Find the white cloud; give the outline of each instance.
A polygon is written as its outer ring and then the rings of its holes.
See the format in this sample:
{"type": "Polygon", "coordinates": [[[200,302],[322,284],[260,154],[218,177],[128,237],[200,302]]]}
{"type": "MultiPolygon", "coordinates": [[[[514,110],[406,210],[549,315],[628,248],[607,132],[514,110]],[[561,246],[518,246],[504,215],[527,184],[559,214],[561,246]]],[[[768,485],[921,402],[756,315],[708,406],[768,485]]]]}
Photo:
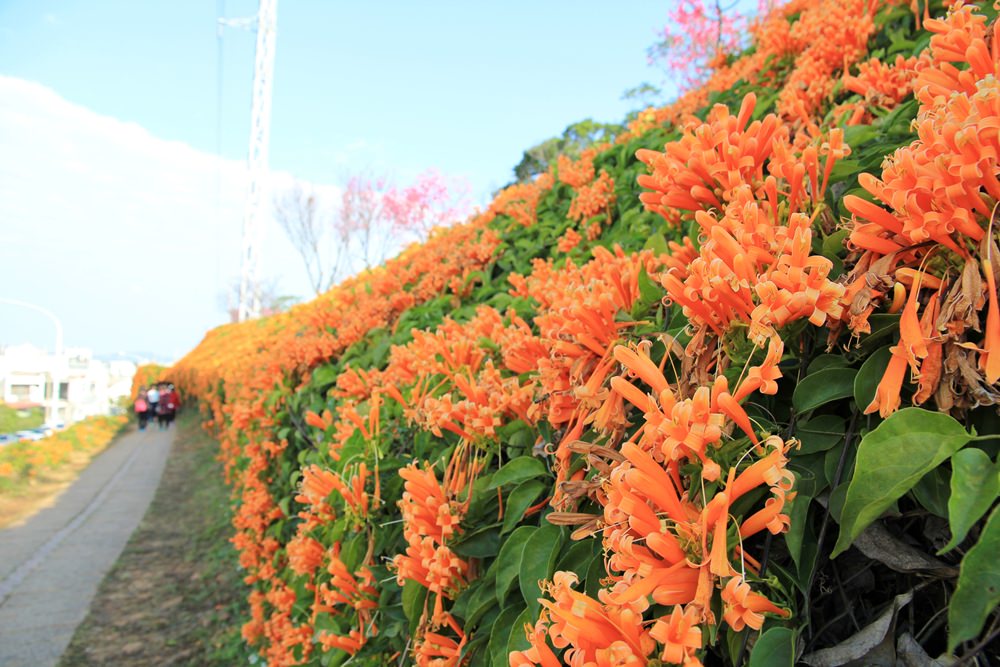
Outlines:
{"type": "MultiPolygon", "coordinates": [[[[181,143],[157,138],[138,125],[95,113],[62,98],[54,91],[34,82],[0,76],[0,295],[32,301],[52,309],[63,319],[67,342],[103,350],[140,350],[180,355],[196,344],[205,331],[223,320],[217,296],[238,272],[246,171],[242,161],[224,160],[181,143]]],[[[280,276],[283,291],[305,295],[309,289],[297,256],[273,221],[265,227],[261,275],[280,276]]],[[[49,335],[23,312],[0,310],[0,345],[49,335]]]]}

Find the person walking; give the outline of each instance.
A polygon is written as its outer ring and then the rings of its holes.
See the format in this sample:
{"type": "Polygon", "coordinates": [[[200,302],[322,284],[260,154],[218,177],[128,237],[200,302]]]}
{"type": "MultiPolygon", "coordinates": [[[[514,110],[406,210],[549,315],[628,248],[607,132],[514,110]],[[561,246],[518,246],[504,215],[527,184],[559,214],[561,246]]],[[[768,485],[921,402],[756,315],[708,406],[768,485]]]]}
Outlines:
{"type": "Polygon", "coordinates": [[[134,404],[134,408],[138,420],[139,430],[144,431],[147,425],[150,412],[149,408],[149,404],[145,387],[140,387],[134,404]]]}
{"type": "Polygon", "coordinates": [[[157,385],[153,384],[146,393],[146,397],[149,413],[154,419],[157,414],[160,398],[160,394],[157,385]]]}
{"type": "Polygon", "coordinates": [[[174,386],[169,383],[161,394],[160,402],[164,409],[165,427],[168,427],[174,421],[179,405],[179,395],[174,386]]]}

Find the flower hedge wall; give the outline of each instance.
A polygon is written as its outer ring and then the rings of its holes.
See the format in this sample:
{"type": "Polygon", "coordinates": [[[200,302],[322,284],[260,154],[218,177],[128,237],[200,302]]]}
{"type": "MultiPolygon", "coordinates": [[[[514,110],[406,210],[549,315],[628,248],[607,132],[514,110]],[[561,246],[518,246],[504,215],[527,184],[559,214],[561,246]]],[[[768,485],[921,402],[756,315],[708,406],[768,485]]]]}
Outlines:
{"type": "Polygon", "coordinates": [[[499,193],[487,210],[283,315],[216,328],[168,374],[185,396],[196,398],[220,443],[235,506],[235,538],[251,604],[242,635],[269,665],[670,665],[929,664],[932,658],[996,661],[1000,594],[998,493],[1000,434],[1000,320],[997,204],[1000,200],[1000,45],[993,6],[871,0],[792,0],[759,19],[748,50],[719,60],[707,83],[664,108],[644,110],[619,138],[499,193]]]}

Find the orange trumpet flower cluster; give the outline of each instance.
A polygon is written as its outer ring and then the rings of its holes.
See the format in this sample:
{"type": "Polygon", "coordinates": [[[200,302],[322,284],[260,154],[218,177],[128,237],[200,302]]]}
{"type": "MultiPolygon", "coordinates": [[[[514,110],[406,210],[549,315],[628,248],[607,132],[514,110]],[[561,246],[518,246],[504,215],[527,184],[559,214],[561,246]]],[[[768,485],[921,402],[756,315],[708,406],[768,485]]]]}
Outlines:
{"type": "Polygon", "coordinates": [[[362,648],[369,638],[376,636],[378,631],[372,620],[372,615],[378,607],[378,595],[373,574],[367,565],[362,565],[355,572],[351,572],[340,558],[339,544],[334,544],[329,553],[329,563],[327,569],[330,579],[316,587],[316,598],[313,608],[313,623],[319,613],[323,613],[338,616],[352,609],[355,614],[356,626],[349,629],[346,635],[329,632],[322,632],[317,635],[317,640],[325,649],[338,648],[352,655],[362,648]]]}
{"type": "Polygon", "coordinates": [[[572,227],[567,229],[563,236],[559,240],[557,243],[557,249],[563,253],[568,253],[579,245],[583,238],[572,227]]]}
{"type": "Polygon", "coordinates": [[[592,181],[596,175],[594,160],[598,152],[597,147],[591,147],[581,152],[580,157],[575,160],[565,155],[558,155],[556,173],[560,183],[565,183],[576,190],[592,181]]]}
{"type": "Polygon", "coordinates": [[[663,153],[642,150],[636,155],[651,167],[653,174],[639,177],[639,184],[656,189],[641,195],[648,208],[673,221],[681,209],[692,211],[704,239],[696,253],[690,242],[682,249],[683,261],[673,261],[660,278],[670,300],[680,305],[690,323],[721,338],[737,323],[750,325],[752,339],[760,345],[777,329],[803,317],[819,327],[829,319],[840,320],[844,288],[828,278],[833,266],[828,258],[812,254],[812,218],[799,210],[810,200],[815,207],[823,199],[834,164],[850,153],[840,130],[833,130],[822,145],[811,144],[796,152],[787,142],[788,131],[773,114],[747,125],[756,103],[754,95],[747,95],[737,116],[731,116],[726,108],[717,104],[704,124],[690,124],[679,141],[668,143],[663,153]]]}
{"type": "Polygon", "coordinates": [[[875,30],[874,16],[885,5],[891,3],[884,0],[826,0],[815,4],[801,15],[789,32],[792,49],[796,54],[794,69],[785,82],[777,100],[777,110],[782,117],[798,126],[806,127],[815,126],[814,117],[824,100],[828,99],[836,83],[835,74],[861,59],[867,52],[868,39],[875,30]]]}
{"type": "Polygon", "coordinates": [[[459,525],[464,512],[458,504],[449,499],[430,466],[420,468],[414,464],[400,470],[400,475],[405,481],[405,490],[399,505],[403,520],[404,536],[408,544],[406,553],[398,555],[393,559],[393,565],[397,572],[397,579],[401,585],[408,579],[416,581],[438,596],[435,617],[440,616],[441,596],[452,599],[467,582],[469,574],[469,564],[451,552],[446,542],[462,531],[459,525]]]}
{"type": "Polygon", "coordinates": [[[713,597],[721,599],[724,621],[737,631],[748,626],[759,630],[767,613],[785,616],[789,613],[752,589],[733,561],[754,563],[743,551],[743,542],[764,529],[777,534],[788,528],[788,517],[782,512],[792,493],[793,476],[786,468],[786,443],[773,435],[757,448],[758,458],[744,468],[738,463],[729,468],[724,485],[710,497],[704,496],[702,488],[686,483],[680,466],[690,461],[702,463],[702,480],[719,480],[719,464],[706,455],[706,444],[719,445],[730,421],[744,431],[751,443],[758,443],[747,415],[726,390],[726,381],[720,377],[713,388],[700,387],[693,398],[679,401],[667,379],[645,353],[617,346],[614,358],[652,391],[646,393],[622,377],[613,377],[610,385],[643,414],[643,422],[633,438],[620,447],[622,458],[606,475],[599,498],[603,507],[604,538],[610,585],[594,600],[570,588],[577,579],[571,573],[557,572],[548,591],[553,600],[541,600],[545,610],[536,625],[525,628],[532,649],[510,654],[510,665],[559,665],[549,642],[557,649],[567,648],[562,658],[570,665],[646,664],[655,650],[669,664],[701,665],[696,653],[702,648],[702,624],[715,625],[713,597]],[[738,520],[731,516],[733,502],[762,485],[770,486],[771,496],[762,509],[738,520]],[[674,607],[670,613],[656,619],[648,630],[642,617],[652,603],[674,607]]]}
{"type": "MultiPolygon", "coordinates": [[[[556,172],[559,182],[569,185],[576,191],[570,206],[568,218],[580,222],[605,211],[610,219],[610,206],[615,202],[614,181],[608,173],[602,169],[599,175],[595,172],[594,159],[599,150],[603,150],[607,146],[595,146],[584,150],[579,158],[574,160],[562,155],[558,157],[556,172]]],[[[587,235],[593,240],[589,230],[587,235]]],[[[597,227],[597,234],[601,228],[597,227]]]]}
{"type": "Polygon", "coordinates": [[[722,438],[722,425],[727,418],[737,424],[755,444],[757,439],[746,414],[728,391],[728,382],[724,376],[719,376],[711,387],[699,386],[691,398],[682,398],[676,395],[658,367],[651,361],[645,350],[634,351],[619,345],[614,352],[615,359],[636,376],[651,387],[652,393],[647,395],[623,377],[613,377],[610,382],[612,390],[641,411],[643,415],[643,422],[636,434],[640,446],[660,460],[670,462],[674,465],[683,460],[701,463],[704,467],[701,475],[710,482],[718,479],[720,471],[718,465],[708,457],[708,445],[720,446],[722,438]]]}
{"type": "Polygon", "coordinates": [[[480,307],[473,318],[461,324],[448,319],[434,332],[414,331],[412,343],[392,349],[389,365],[376,380],[387,394],[402,404],[408,420],[424,427],[439,437],[447,430],[471,441],[480,441],[494,438],[496,428],[509,416],[534,422],[530,413],[533,409],[531,388],[520,384],[516,378],[502,376],[488,350],[481,346],[481,340],[497,340],[502,337],[505,326],[502,316],[494,308],[480,307]],[[407,399],[395,387],[408,384],[414,388],[407,399]],[[445,387],[451,391],[440,393],[445,387]]]}
{"type": "Polygon", "coordinates": [[[553,262],[536,262],[531,276],[525,278],[515,274],[510,277],[513,295],[532,298],[539,305],[533,321],[538,330],[536,335],[523,320],[515,319],[500,339],[505,367],[516,373],[538,373],[537,381],[547,421],[556,426],[572,421],[577,414],[581,400],[592,396],[598,406],[601,401],[597,395],[606,375],[594,375],[623,331],[635,323],[618,320],[618,312],[629,312],[640,296],[638,281],[640,273],[655,274],[662,263],[650,251],[627,256],[619,247],[613,252],[597,246],[593,251],[594,260],[578,268],[571,260],[562,269],[555,269],[553,262]]]}
{"type": "Polygon", "coordinates": [[[415,644],[413,653],[414,661],[418,667],[457,667],[462,661],[462,651],[466,644],[467,638],[465,634],[452,616],[448,614],[446,620],[447,626],[459,637],[459,641],[438,632],[425,632],[421,638],[415,644]]]}
{"type": "MultiPolygon", "coordinates": [[[[856,74],[845,74],[843,80],[845,88],[863,97],[865,102],[859,105],[867,117],[871,117],[870,109],[875,106],[884,109],[892,109],[914,93],[914,82],[919,72],[930,63],[926,57],[913,56],[907,59],[898,54],[894,62],[887,64],[876,58],[860,63],[856,74]]],[[[860,116],[853,124],[860,122],[860,116]]]]}
{"type": "Polygon", "coordinates": [[[651,174],[638,176],[638,184],[652,191],[639,195],[648,210],[658,213],[671,222],[680,219],[676,209],[690,211],[720,209],[731,200],[737,187],[748,183],[754,190],[763,183],[765,161],[772,154],[774,142],[787,137],[787,132],[773,114],[760,121],[750,122],[756,102],[756,96],[751,93],[745,98],[737,115],[733,116],[725,105],[715,105],[704,123],[695,119],[689,120],[680,139],[667,144],[662,152],[640,149],[635,156],[650,168],[651,174]]]}
{"type": "MultiPolygon", "coordinates": [[[[611,216],[610,209],[616,198],[614,191],[615,185],[614,180],[606,171],[602,169],[598,178],[592,182],[579,187],[574,198],[571,203],[568,215],[570,219],[581,222],[601,213],[606,213],[609,220],[611,216]]],[[[593,240],[600,234],[600,226],[590,225],[587,230],[588,239],[593,240]]]]}
{"type": "Polygon", "coordinates": [[[614,665],[646,665],[656,645],[649,632],[644,628],[641,610],[624,605],[605,605],[573,589],[578,580],[575,574],[568,572],[556,572],[551,583],[546,585],[546,592],[551,599],[540,599],[544,609],[534,626],[524,626],[531,649],[512,652],[509,656],[510,667],[525,667],[531,665],[554,667],[563,664],[581,667],[588,666],[602,667],[614,665]],[[546,634],[550,638],[555,649],[566,649],[561,663],[546,641],[546,634]]]}
{"type": "Polygon", "coordinates": [[[537,220],[537,208],[540,198],[554,186],[554,179],[551,174],[545,173],[538,176],[533,182],[525,183],[518,183],[507,187],[497,195],[486,212],[482,216],[483,222],[490,222],[498,216],[506,216],[526,227],[534,224],[537,220]]]}
{"type": "Polygon", "coordinates": [[[1000,35],[987,31],[985,18],[970,6],[956,5],[944,19],[927,19],[924,27],[933,33],[926,65],[917,72],[912,86],[921,105],[915,122],[918,138],[885,160],[881,178],[863,173],[858,181],[874,198],[875,204],[854,196],[845,196],[844,205],[855,216],[849,240],[863,253],[849,279],[847,292],[851,305],[849,325],[856,333],[868,330],[867,319],[878,299],[902,281],[891,278],[920,265],[917,277],[901,287],[909,292],[901,312],[899,344],[892,348],[891,360],[873,401],[865,410],[886,416],[900,407],[900,395],[908,367],[920,383],[914,401],[920,404],[933,396],[942,409],[1000,402],[1000,393],[988,388],[1000,381],[1000,306],[997,301],[994,205],[1000,198],[1000,90],[1000,35]],[[988,300],[988,311],[978,349],[980,380],[968,366],[967,331],[981,329],[977,312],[988,300]],[[945,266],[943,278],[924,268],[934,253],[937,270],[945,266]],[[969,63],[961,70],[955,63],[969,63]]]}

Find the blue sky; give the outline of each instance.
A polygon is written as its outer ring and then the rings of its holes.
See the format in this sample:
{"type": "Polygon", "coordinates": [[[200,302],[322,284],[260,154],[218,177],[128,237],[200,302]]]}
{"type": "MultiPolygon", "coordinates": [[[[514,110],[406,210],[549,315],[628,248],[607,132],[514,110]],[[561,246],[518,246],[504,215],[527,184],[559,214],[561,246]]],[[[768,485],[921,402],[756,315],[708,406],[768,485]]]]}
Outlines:
{"type": "MultiPolygon", "coordinates": [[[[212,326],[225,320],[218,296],[238,272],[243,160],[246,154],[254,38],[249,32],[226,28],[223,44],[222,160],[217,158],[217,2],[191,0],[126,2],[0,1],[0,296],[31,301],[54,310],[65,322],[67,344],[91,347],[100,353],[147,351],[169,358],[186,352],[212,326]]],[[[408,180],[428,167],[468,180],[478,201],[509,180],[523,150],[582,118],[619,122],[633,105],[620,99],[623,90],[658,75],[646,65],[645,50],[666,17],[668,3],[528,2],[331,2],[279,0],[271,153],[272,170],[318,184],[333,184],[350,171],[374,169],[408,180]]],[[[308,295],[306,277],[288,243],[269,228],[262,272],[289,294],[308,295]]],[[[0,305],[0,343],[50,344],[49,324],[28,312],[0,305]]],[[[252,15],[256,2],[228,0],[223,9],[229,17],[252,15]]]]}

